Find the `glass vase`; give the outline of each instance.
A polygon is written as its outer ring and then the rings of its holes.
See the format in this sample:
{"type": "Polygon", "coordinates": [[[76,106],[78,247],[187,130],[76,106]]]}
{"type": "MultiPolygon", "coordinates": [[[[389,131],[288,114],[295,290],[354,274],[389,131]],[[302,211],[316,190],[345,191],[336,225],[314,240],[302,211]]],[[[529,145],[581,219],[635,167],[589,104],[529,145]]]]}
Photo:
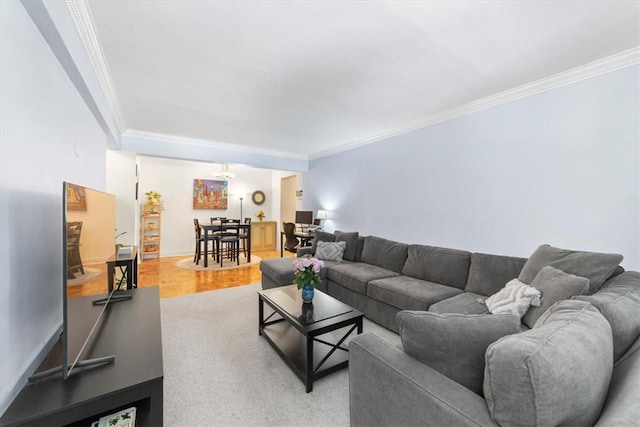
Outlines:
{"type": "Polygon", "coordinates": [[[312,303],[312,302],[314,295],[314,288],[312,285],[306,284],[302,286],[302,298],[304,303],[312,303]]]}

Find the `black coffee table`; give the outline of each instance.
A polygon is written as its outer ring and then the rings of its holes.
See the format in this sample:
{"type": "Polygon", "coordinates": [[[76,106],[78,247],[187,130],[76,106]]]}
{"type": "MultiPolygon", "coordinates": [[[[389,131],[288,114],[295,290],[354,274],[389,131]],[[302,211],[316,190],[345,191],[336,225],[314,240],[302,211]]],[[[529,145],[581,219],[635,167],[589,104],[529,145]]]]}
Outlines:
{"type": "Polygon", "coordinates": [[[313,304],[304,304],[296,285],[292,285],[259,291],[259,334],[265,337],[281,357],[305,384],[307,393],[313,390],[313,381],[348,366],[348,349],[343,343],[356,329],[358,334],[362,333],[363,313],[316,289],[313,304]],[[322,336],[328,333],[351,325],[341,338],[337,339],[332,335],[322,336]],[[273,310],[265,319],[265,303],[273,310]]]}

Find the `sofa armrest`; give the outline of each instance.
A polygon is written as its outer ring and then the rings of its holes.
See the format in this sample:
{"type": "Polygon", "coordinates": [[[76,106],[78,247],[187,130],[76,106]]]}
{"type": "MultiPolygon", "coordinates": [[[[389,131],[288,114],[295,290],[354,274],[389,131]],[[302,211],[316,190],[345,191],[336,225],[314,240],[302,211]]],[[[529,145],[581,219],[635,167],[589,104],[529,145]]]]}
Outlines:
{"type": "Polygon", "coordinates": [[[297,250],[297,254],[296,252],[297,257],[300,257],[304,255],[313,255],[312,247],[308,246],[303,246],[305,247],[299,247],[297,250]]]}
{"type": "Polygon", "coordinates": [[[442,426],[478,426],[497,425],[491,418],[486,402],[483,398],[408,355],[403,351],[373,334],[362,334],[353,339],[349,345],[350,413],[352,426],[394,425],[411,426],[437,425],[442,426]]]}

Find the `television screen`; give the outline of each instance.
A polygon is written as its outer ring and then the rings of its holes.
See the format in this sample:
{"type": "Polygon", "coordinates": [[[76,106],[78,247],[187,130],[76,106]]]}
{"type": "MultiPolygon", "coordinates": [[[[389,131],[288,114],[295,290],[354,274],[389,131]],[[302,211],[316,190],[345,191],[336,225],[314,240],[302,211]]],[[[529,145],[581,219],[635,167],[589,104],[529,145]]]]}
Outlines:
{"type": "Polygon", "coordinates": [[[313,221],[313,211],[296,211],[295,218],[295,223],[305,225],[311,225],[313,221]]]}
{"type": "Polygon", "coordinates": [[[63,186],[63,258],[64,262],[63,299],[62,369],[63,378],[67,378],[78,361],[83,357],[81,353],[91,336],[103,310],[94,310],[96,319],[76,319],[67,309],[67,298],[93,295],[106,297],[109,289],[106,261],[115,254],[115,210],[115,196],[79,185],[65,182],[63,186]]]}

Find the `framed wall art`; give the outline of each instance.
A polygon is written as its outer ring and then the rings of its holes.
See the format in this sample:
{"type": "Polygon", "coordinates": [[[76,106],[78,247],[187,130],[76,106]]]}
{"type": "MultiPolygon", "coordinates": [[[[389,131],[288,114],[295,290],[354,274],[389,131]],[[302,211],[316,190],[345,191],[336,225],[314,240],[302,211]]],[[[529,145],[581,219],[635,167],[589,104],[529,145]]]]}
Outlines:
{"type": "Polygon", "coordinates": [[[193,188],[193,209],[226,210],[228,201],[228,182],[216,180],[194,179],[193,188]]]}

